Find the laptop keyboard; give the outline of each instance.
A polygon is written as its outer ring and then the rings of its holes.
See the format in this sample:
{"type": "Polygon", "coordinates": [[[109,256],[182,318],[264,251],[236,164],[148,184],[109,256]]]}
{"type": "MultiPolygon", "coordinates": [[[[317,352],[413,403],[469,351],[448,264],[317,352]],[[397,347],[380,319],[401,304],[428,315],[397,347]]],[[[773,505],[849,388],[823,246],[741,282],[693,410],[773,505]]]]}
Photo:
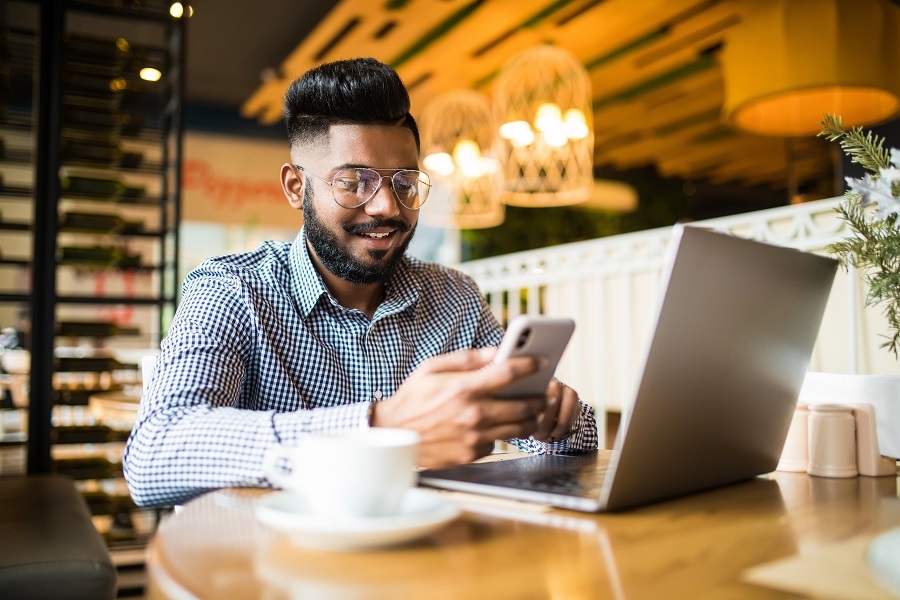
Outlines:
{"type": "Polygon", "coordinates": [[[596,466],[582,469],[573,468],[570,457],[546,455],[543,459],[550,463],[549,469],[545,468],[532,473],[520,473],[513,477],[496,482],[500,485],[514,488],[566,495],[598,497],[608,468],[596,466]],[[560,463],[558,472],[553,467],[554,461],[560,463]]]}

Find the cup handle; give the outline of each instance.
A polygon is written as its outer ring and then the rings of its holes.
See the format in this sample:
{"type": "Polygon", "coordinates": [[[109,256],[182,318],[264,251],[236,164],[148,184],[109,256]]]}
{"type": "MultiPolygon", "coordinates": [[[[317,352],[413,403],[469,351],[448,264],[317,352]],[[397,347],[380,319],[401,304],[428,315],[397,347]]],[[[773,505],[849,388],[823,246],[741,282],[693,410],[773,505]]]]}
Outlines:
{"type": "Polygon", "coordinates": [[[266,479],[277,487],[284,489],[288,487],[288,477],[285,475],[291,471],[278,463],[280,459],[289,460],[287,453],[282,445],[275,445],[265,452],[262,463],[262,468],[263,474],[266,479]]]}

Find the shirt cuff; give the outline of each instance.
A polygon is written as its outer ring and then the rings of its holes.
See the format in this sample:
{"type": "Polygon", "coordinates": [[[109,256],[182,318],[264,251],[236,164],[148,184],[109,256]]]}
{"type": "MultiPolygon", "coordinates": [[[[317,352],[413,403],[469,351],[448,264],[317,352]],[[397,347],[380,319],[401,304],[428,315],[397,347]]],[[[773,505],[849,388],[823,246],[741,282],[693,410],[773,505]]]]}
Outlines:
{"type": "Polygon", "coordinates": [[[273,418],[273,426],[277,437],[281,444],[294,445],[301,436],[308,434],[336,434],[354,432],[369,426],[369,418],[370,402],[360,402],[348,405],[307,410],[302,410],[286,413],[274,413],[273,418]]]}

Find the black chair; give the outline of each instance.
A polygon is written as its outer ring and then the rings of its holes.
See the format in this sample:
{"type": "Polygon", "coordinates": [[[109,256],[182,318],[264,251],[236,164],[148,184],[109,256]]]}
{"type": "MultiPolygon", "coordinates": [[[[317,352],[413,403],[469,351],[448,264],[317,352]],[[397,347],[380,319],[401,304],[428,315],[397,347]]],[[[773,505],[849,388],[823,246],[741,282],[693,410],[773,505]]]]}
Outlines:
{"type": "Polygon", "coordinates": [[[69,478],[57,475],[38,475],[0,479],[0,598],[7,600],[45,599],[92,600],[116,597],[116,571],[103,540],[91,521],[91,515],[86,503],[69,478]]]}

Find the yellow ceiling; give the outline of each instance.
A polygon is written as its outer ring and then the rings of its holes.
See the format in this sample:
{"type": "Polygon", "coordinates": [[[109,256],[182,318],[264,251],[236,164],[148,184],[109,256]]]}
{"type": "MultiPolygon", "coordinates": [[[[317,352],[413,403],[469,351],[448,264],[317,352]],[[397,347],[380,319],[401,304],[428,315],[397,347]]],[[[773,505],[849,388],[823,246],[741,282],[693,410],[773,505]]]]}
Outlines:
{"type": "MultiPolygon", "coordinates": [[[[280,120],[282,99],[290,81],[321,62],[369,55],[394,65],[410,90],[414,115],[418,116],[429,100],[452,89],[471,88],[491,94],[491,81],[503,64],[520,51],[540,43],[552,43],[568,49],[588,68],[593,88],[595,135],[595,165],[621,169],[655,165],[661,175],[726,183],[788,188],[788,148],[785,138],[762,137],[736,131],[722,119],[723,83],[719,60],[720,49],[730,30],[742,20],[744,1],[740,0],[369,0],[342,0],[284,60],[277,76],[263,84],[242,106],[242,113],[268,124],[280,120]]],[[[790,149],[797,179],[800,183],[827,177],[831,160],[827,143],[813,138],[797,138],[790,149]]]]}

